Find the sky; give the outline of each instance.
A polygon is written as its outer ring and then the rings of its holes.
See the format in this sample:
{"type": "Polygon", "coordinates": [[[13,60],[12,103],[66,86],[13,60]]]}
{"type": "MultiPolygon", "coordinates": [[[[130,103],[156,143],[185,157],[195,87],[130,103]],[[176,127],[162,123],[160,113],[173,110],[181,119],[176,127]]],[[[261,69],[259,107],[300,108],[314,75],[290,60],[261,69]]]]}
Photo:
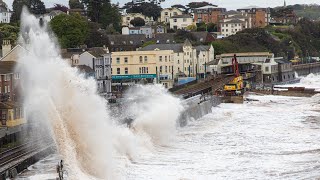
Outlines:
{"type": "MultiPolygon", "coordinates": [[[[207,2],[209,2],[213,4],[215,4],[221,7],[227,8],[227,10],[230,10],[245,7],[250,5],[254,5],[262,7],[272,7],[281,6],[285,3],[284,2],[283,0],[217,0],[211,1],[211,0],[207,2]]],[[[170,7],[171,5],[178,4],[182,4],[184,5],[190,2],[199,1],[206,1],[204,0],[166,0],[163,4],[162,2],[162,7],[170,7]]],[[[320,0],[286,0],[287,5],[300,4],[313,4],[315,3],[320,4],[320,0]]],[[[68,0],[43,0],[43,2],[45,2],[46,7],[50,7],[54,5],[53,4],[57,3],[58,4],[63,4],[67,6],[68,6],[68,0]]],[[[114,3],[115,3],[119,2],[121,6],[122,5],[130,0],[110,0],[114,3]]],[[[12,1],[14,0],[4,0],[2,1],[6,2],[10,9],[12,9],[12,1]]]]}

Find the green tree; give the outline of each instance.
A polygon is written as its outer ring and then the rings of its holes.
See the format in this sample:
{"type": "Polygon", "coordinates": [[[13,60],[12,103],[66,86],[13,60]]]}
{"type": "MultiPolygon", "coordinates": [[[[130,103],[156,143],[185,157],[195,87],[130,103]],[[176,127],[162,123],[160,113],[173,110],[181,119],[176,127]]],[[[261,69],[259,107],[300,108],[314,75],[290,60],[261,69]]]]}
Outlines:
{"type": "Polygon", "coordinates": [[[207,26],[207,31],[210,32],[217,32],[217,25],[213,23],[208,23],[207,26]]]}
{"type": "Polygon", "coordinates": [[[20,19],[21,14],[23,6],[26,6],[29,10],[31,13],[36,14],[42,14],[46,13],[46,9],[44,3],[40,0],[14,0],[12,5],[13,11],[13,13],[11,17],[11,22],[18,22],[20,19]]]}
{"type": "Polygon", "coordinates": [[[19,31],[19,27],[18,26],[14,26],[9,24],[1,24],[0,27],[0,41],[1,43],[3,39],[8,39],[12,41],[16,41],[18,36],[19,31]]]}
{"type": "Polygon", "coordinates": [[[58,38],[61,47],[66,48],[74,48],[84,44],[85,41],[88,33],[88,24],[86,20],[84,18],[77,14],[72,15],[60,14],[52,19],[50,22],[51,28],[58,38]]]}
{"type": "Polygon", "coordinates": [[[89,22],[88,25],[89,25],[89,29],[88,34],[86,38],[85,43],[89,48],[92,47],[102,47],[104,45],[108,46],[110,44],[109,41],[106,31],[101,29],[101,25],[97,23],[91,22],[89,22]]]}
{"type": "Polygon", "coordinates": [[[196,31],[197,30],[197,26],[193,24],[189,25],[186,27],[187,30],[192,31],[196,31]]]}
{"type": "Polygon", "coordinates": [[[103,28],[112,27],[116,30],[119,31],[121,30],[121,15],[117,6],[110,3],[110,0],[83,0],[82,2],[84,3],[87,8],[88,15],[91,21],[94,22],[101,23],[103,26],[103,28]]]}
{"type": "Polygon", "coordinates": [[[78,0],[69,0],[69,8],[72,9],[84,9],[84,5],[78,0]]]}
{"type": "Polygon", "coordinates": [[[140,18],[141,17],[138,17],[134,18],[134,19],[130,21],[130,25],[131,24],[134,26],[144,26],[145,24],[145,23],[144,19],[140,18]]]}
{"type": "Polygon", "coordinates": [[[190,3],[186,5],[189,9],[193,9],[209,5],[213,5],[213,4],[208,2],[202,1],[204,2],[190,2],[190,3]]]}
{"type": "Polygon", "coordinates": [[[132,4],[128,3],[131,5],[126,4],[123,8],[125,8],[128,13],[140,13],[148,17],[153,17],[154,20],[158,19],[158,16],[159,18],[161,14],[161,10],[162,10],[160,6],[156,4],[146,2],[144,3],[136,4],[132,4]]]}
{"type": "Polygon", "coordinates": [[[182,43],[187,39],[191,41],[191,42],[195,42],[196,40],[196,38],[192,33],[185,30],[177,30],[176,34],[175,32],[174,40],[178,43],[182,43]]]}

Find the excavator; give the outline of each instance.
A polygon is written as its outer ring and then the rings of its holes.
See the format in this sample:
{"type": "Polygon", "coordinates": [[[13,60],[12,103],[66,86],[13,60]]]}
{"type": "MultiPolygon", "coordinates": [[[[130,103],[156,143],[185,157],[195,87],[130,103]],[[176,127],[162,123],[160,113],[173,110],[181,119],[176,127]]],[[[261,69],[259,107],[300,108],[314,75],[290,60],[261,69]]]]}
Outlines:
{"type": "Polygon", "coordinates": [[[244,91],[244,83],[243,78],[240,74],[239,71],[239,67],[236,55],[235,53],[234,56],[232,59],[232,68],[234,73],[234,77],[229,83],[224,85],[224,95],[227,96],[239,96],[243,95],[244,91]]]}

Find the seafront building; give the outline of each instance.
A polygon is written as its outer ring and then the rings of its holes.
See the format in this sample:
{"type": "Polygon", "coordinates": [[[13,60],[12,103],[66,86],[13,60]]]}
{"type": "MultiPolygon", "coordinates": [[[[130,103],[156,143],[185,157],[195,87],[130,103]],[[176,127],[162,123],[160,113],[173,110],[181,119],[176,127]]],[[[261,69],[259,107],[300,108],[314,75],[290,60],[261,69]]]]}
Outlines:
{"type": "Polygon", "coordinates": [[[121,83],[121,85],[126,85],[134,84],[140,82],[144,80],[148,83],[154,83],[158,82],[163,84],[165,87],[169,88],[173,86],[173,57],[174,53],[173,50],[158,50],[154,51],[134,51],[112,52],[112,80],[114,84],[121,83]]]}

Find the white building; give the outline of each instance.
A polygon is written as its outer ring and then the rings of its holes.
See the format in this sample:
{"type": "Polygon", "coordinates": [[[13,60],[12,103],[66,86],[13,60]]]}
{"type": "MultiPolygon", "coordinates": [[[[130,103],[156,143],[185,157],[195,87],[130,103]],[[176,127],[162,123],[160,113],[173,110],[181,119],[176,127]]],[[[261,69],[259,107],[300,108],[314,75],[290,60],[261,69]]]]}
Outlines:
{"type": "Polygon", "coordinates": [[[122,29],[122,34],[124,35],[141,34],[147,35],[146,36],[146,38],[152,38],[152,37],[154,30],[153,31],[152,27],[148,26],[136,27],[130,27],[124,26],[122,29]]]}
{"type": "Polygon", "coordinates": [[[166,8],[162,10],[161,13],[160,19],[158,19],[158,21],[166,23],[169,23],[169,19],[173,16],[182,15],[183,13],[182,11],[176,8],[166,8]]]}
{"type": "Polygon", "coordinates": [[[145,22],[146,25],[153,25],[154,23],[153,17],[148,17],[140,13],[128,13],[122,16],[122,26],[134,27],[133,26],[131,23],[130,25],[130,21],[134,19],[135,18],[142,18],[145,22]]]}
{"type": "Polygon", "coordinates": [[[37,15],[38,20],[39,19],[42,19],[44,23],[45,22],[48,23],[55,17],[61,14],[66,14],[62,11],[58,10],[54,10],[52,11],[49,13],[48,13],[41,15],[37,15]]]}
{"type": "Polygon", "coordinates": [[[222,22],[220,23],[221,25],[221,33],[224,37],[228,37],[228,36],[236,34],[237,32],[243,30],[245,27],[246,29],[245,22],[246,21],[242,21],[238,19],[233,19],[231,20],[226,22],[222,22]]]}
{"type": "Polygon", "coordinates": [[[72,66],[79,66],[84,65],[89,67],[95,72],[94,76],[97,81],[98,88],[97,90],[99,94],[104,96],[107,97],[107,96],[111,91],[111,54],[108,49],[109,48],[101,47],[93,47],[95,48],[83,49],[77,49],[69,50],[69,53],[65,50],[62,51],[62,56],[64,59],[69,61],[72,66]]]}
{"type": "Polygon", "coordinates": [[[10,20],[12,13],[7,7],[7,5],[3,2],[1,0],[0,5],[0,23],[10,23],[10,20]]]}
{"type": "Polygon", "coordinates": [[[169,20],[170,25],[170,29],[175,29],[173,30],[182,29],[186,29],[187,26],[194,24],[193,22],[193,18],[189,15],[175,15],[177,16],[172,16],[169,20]]]}
{"type": "MultiPolygon", "coordinates": [[[[154,51],[165,50],[172,50],[174,51],[173,60],[173,73],[175,78],[182,75],[185,76],[195,77],[197,75],[200,77],[204,77],[204,74],[209,71],[209,70],[205,68],[206,63],[207,63],[214,60],[214,49],[211,45],[209,46],[202,46],[204,45],[193,47],[189,40],[187,40],[183,43],[179,44],[155,44],[147,46],[141,49],[143,51],[149,51],[156,50],[154,51]]],[[[165,59],[162,61],[166,61],[165,59]]]]}

